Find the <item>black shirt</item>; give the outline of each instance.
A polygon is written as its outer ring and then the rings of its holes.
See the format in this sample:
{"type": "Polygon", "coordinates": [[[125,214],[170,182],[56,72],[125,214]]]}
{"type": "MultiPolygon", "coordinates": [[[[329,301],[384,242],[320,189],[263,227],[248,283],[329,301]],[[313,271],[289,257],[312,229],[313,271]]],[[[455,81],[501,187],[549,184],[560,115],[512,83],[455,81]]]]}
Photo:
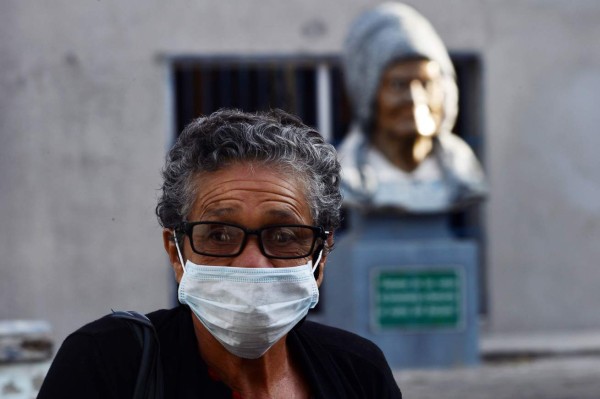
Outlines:
{"type": "MultiPolygon", "coordinates": [[[[77,398],[128,399],[132,397],[141,355],[141,349],[132,332],[123,320],[108,317],[104,317],[81,328],[67,338],[59,350],[42,385],[38,398],[77,398]]],[[[287,339],[288,346],[299,362],[310,386],[313,398],[371,398],[375,399],[398,398],[402,396],[383,354],[377,346],[370,341],[349,332],[308,321],[289,332],[287,339]]],[[[197,399],[201,398],[232,399],[231,388],[213,378],[199,354],[189,309],[185,305],[169,310],[159,310],[148,315],[155,326],[160,340],[164,379],[165,398],[197,399]]]]}

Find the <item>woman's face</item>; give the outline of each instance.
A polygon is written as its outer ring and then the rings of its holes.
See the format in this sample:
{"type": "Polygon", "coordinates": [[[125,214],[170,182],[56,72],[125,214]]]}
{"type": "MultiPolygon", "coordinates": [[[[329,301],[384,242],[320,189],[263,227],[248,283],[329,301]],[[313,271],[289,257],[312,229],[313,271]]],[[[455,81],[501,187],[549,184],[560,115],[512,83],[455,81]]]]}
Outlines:
{"type": "Polygon", "coordinates": [[[444,94],[441,80],[442,76],[440,67],[436,62],[422,59],[395,62],[384,70],[376,97],[375,122],[375,134],[383,134],[390,138],[420,135],[430,135],[436,133],[443,117],[443,108],[444,94]]]}
{"type": "MultiPolygon", "coordinates": [[[[313,225],[310,211],[302,184],[295,179],[279,172],[274,168],[258,164],[238,163],[227,167],[218,171],[201,175],[196,181],[198,192],[191,211],[187,218],[188,222],[204,221],[230,223],[250,229],[257,229],[267,225],[282,224],[292,224],[313,225]]],[[[184,241],[183,256],[196,264],[243,267],[273,267],[294,266],[308,263],[309,257],[297,259],[271,259],[263,255],[259,248],[256,235],[249,235],[247,243],[241,253],[234,257],[214,257],[197,254],[192,249],[187,235],[184,241]]]]}

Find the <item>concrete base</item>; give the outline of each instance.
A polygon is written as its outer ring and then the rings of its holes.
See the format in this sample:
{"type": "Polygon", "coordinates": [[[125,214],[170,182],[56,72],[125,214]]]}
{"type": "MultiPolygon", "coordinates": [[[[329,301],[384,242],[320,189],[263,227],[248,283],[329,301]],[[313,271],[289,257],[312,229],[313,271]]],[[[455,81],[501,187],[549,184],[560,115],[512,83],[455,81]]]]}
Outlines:
{"type": "MultiPolygon", "coordinates": [[[[375,342],[384,352],[390,365],[395,368],[428,368],[473,365],[479,363],[478,342],[477,291],[477,245],[471,241],[461,241],[450,238],[442,229],[437,229],[437,239],[408,239],[410,229],[400,228],[403,238],[393,232],[393,226],[410,226],[393,217],[360,224],[359,228],[340,238],[328,261],[325,281],[322,287],[319,311],[312,315],[311,319],[352,331],[375,342]],[[381,299],[382,295],[378,277],[383,273],[412,276],[429,275],[436,272],[449,273],[455,276],[456,287],[450,297],[454,299],[457,316],[452,323],[423,322],[426,318],[413,317],[395,318],[406,324],[383,324],[381,299]]],[[[429,292],[409,289],[406,293],[399,290],[393,293],[399,298],[405,298],[409,295],[425,297],[429,292]]],[[[431,301],[424,306],[417,299],[418,313],[432,308],[431,301]]],[[[395,310],[413,312],[416,308],[400,307],[395,310]]],[[[426,223],[429,227],[442,224],[426,223]]],[[[435,228],[430,235],[436,237],[435,228]]],[[[421,281],[427,284],[426,278],[421,281]]]]}

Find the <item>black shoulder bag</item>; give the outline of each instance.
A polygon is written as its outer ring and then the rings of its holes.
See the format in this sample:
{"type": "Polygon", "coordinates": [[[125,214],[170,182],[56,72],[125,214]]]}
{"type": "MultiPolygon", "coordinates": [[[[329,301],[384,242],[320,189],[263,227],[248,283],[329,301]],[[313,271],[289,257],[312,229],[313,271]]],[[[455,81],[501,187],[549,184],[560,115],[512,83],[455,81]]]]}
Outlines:
{"type": "Polygon", "coordinates": [[[142,351],[141,360],[134,392],[133,399],[163,399],[163,380],[162,367],[160,359],[160,345],[156,331],[151,321],[143,314],[133,311],[113,311],[111,316],[125,320],[140,344],[142,351]]]}

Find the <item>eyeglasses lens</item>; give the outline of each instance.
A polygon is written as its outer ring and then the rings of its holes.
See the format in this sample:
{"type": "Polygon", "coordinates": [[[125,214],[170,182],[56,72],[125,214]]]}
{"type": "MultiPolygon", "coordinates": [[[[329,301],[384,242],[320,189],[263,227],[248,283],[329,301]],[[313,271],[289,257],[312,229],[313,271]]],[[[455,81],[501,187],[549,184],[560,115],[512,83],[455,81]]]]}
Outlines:
{"type": "Polygon", "coordinates": [[[245,232],[240,228],[232,226],[217,224],[198,224],[193,227],[192,234],[192,243],[193,247],[197,252],[209,255],[221,256],[225,256],[237,253],[240,249],[244,239],[245,232]]]}
{"type": "Polygon", "coordinates": [[[303,257],[309,255],[314,241],[314,233],[312,229],[306,227],[278,226],[280,227],[268,228],[262,231],[261,238],[264,248],[266,254],[270,256],[283,257],[303,257]]]}

